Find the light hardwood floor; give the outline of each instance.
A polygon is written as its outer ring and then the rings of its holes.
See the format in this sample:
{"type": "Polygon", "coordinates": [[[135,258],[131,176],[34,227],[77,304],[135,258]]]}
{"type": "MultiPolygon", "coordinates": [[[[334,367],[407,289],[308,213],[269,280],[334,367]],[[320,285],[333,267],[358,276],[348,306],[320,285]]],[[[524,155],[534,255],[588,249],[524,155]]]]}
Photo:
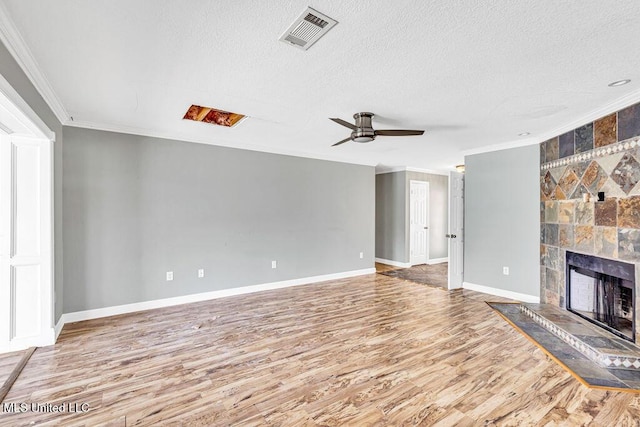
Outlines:
{"type": "Polygon", "coordinates": [[[640,425],[640,395],[585,388],[503,320],[482,301],[500,299],[468,291],[448,291],[374,274],[355,278],[277,290],[66,325],[56,346],[38,349],[8,395],[5,403],[88,403],[91,409],[85,413],[0,413],[0,425],[46,424],[57,425],[293,425],[431,425],[454,426],[477,425],[592,425],[609,426],[640,425]]]}

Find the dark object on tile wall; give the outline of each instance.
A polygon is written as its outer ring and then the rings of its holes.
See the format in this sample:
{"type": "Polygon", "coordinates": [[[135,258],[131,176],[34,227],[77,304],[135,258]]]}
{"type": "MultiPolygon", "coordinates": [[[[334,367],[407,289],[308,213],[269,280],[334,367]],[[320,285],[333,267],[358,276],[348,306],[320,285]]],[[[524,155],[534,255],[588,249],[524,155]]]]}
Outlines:
{"type": "Polygon", "coordinates": [[[590,123],[579,128],[575,129],[574,133],[575,147],[575,153],[580,153],[588,151],[593,149],[594,147],[593,123],[590,123]]]}
{"type": "Polygon", "coordinates": [[[605,192],[601,191],[599,192],[598,193],[598,201],[601,202],[605,200],[605,192]]]}
{"type": "Polygon", "coordinates": [[[574,133],[575,132],[571,131],[559,136],[558,141],[559,139],[559,158],[569,157],[575,153],[574,148],[574,133]]]}
{"type": "Polygon", "coordinates": [[[594,146],[597,148],[612,144],[617,142],[617,116],[615,113],[602,118],[594,122],[594,146]]]}
{"type": "Polygon", "coordinates": [[[559,149],[558,136],[553,138],[545,142],[545,152],[546,162],[555,161],[553,160],[558,160],[559,156],[559,149]]]}
{"type": "Polygon", "coordinates": [[[640,104],[635,104],[618,112],[618,138],[620,142],[640,135],[640,104]]]}

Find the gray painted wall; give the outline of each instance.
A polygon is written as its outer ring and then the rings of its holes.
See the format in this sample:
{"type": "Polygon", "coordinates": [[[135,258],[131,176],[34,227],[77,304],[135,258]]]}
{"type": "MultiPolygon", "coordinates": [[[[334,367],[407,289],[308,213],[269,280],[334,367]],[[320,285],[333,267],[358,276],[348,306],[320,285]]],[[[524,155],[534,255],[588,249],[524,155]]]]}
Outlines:
{"type": "Polygon", "coordinates": [[[54,260],[55,278],[54,321],[57,322],[62,314],[63,300],[63,241],[62,224],[63,220],[62,191],[62,167],[63,137],[62,126],[55,115],[16,62],[2,42],[0,42],[0,73],[20,95],[23,99],[57,136],[54,145],[54,196],[53,200],[54,206],[54,260]]]}
{"type": "Polygon", "coordinates": [[[375,191],[374,168],[123,134],[65,127],[64,164],[64,209],[65,288],[64,313],[189,294],[374,267],[375,191]],[[166,271],[174,271],[174,281],[166,282],[166,271]],[[198,268],[205,268],[205,279],[197,279],[198,268]],[[271,269],[271,260],[278,260],[278,269],[271,269]]]}
{"type": "Polygon", "coordinates": [[[407,206],[405,218],[405,233],[406,237],[405,250],[407,262],[409,262],[410,248],[410,229],[409,204],[410,180],[429,182],[429,259],[445,258],[448,257],[448,241],[445,236],[448,230],[448,176],[423,173],[419,172],[406,171],[406,198],[407,206]]]}
{"type": "Polygon", "coordinates": [[[464,281],[471,283],[535,296],[539,296],[539,251],[540,239],[539,196],[539,149],[537,145],[469,156],[465,158],[465,236],[464,259],[464,281]],[[510,275],[506,276],[502,274],[503,266],[510,267],[510,275]]]}
{"type": "Polygon", "coordinates": [[[375,224],[375,256],[383,259],[402,262],[406,262],[405,226],[406,216],[406,172],[402,171],[376,175],[375,224]]]}

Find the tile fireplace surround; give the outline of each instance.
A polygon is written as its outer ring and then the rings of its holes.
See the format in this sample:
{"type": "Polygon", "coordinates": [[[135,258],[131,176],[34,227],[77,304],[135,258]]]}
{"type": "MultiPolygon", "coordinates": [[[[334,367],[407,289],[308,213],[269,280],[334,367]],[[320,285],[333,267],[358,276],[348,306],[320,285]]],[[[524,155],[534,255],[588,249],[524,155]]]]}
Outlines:
{"type": "MultiPolygon", "coordinates": [[[[636,325],[639,325],[640,307],[639,277],[640,267],[640,104],[636,104],[540,144],[541,284],[541,302],[565,308],[565,263],[567,250],[574,252],[623,261],[635,264],[636,325]],[[599,192],[604,192],[604,201],[597,201],[599,192]]],[[[636,343],[640,343],[640,332],[636,330],[636,343]]]]}

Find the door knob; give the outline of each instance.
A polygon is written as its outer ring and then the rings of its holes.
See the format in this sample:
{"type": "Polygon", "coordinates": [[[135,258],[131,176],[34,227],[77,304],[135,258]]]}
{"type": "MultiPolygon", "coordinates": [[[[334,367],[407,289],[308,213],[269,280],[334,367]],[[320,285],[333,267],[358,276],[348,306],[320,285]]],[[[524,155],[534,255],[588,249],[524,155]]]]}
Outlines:
{"type": "Polygon", "coordinates": [[[430,227],[425,226],[424,229],[428,229],[430,227]]]}
{"type": "Polygon", "coordinates": [[[451,238],[451,235],[450,234],[446,234],[446,238],[451,238]]]}

